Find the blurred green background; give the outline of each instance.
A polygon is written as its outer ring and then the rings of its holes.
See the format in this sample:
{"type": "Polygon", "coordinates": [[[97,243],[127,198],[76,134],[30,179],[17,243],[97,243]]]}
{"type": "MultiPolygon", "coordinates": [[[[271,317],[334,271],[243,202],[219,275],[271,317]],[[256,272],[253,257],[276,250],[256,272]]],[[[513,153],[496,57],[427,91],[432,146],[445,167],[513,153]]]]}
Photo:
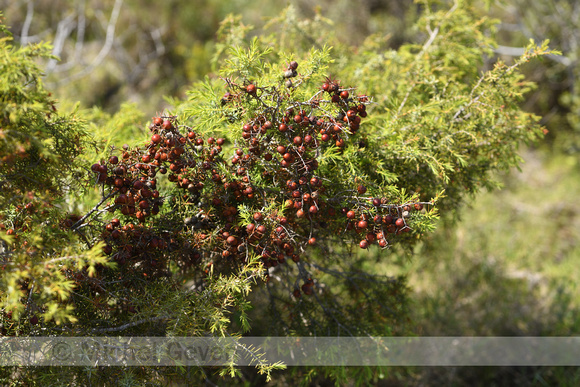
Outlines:
{"type": "MultiPolygon", "coordinates": [[[[550,45],[564,55],[528,64],[524,72],[539,86],[527,95],[523,108],[539,115],[548,132],[543,142],[532,148],[520,149],[525,162],[520,171],[514,170],[499,177],[505,186],[501,191],[479,193],[463,211],[460,221],[442,220],[439,229],[416,248],[412,256],[382,259],[378,272],[407,275],[412,289],[415,331],[419,335],[465,336],[483,335],[530,336],[536,335],[559,336],[577,335],[580,331],[580,301],[577,282],[580,277],[580,214],[575,198],[580,192],[580,65],[580,2],[557,0],[472,1],[482,14],[498,19],[496,57],[486,59],[487,66],[499,57],[507,61],[520,54],[527,41],[550,39],[550,45]]],[[[182,97],[190,84],[213,72],[212,55],[219,23],[231,13],[241,15],[244,24],[260,26],[291,3],[304,18],[317,15],[330,19],[339,42],[356,48],[369,34],[387,35],[390,48],[424,38],[411,26],[423,9],[410,0],[302,0],[274,2],[262,0],[168,0],[162,3],[150,0],[47,0],[27,1],[1,0],[0,6],[18,44],[42,40],[54,42],[54,53],[62,59],[46,63],[46,83],[63,105],[78,101],[85,110],[97,107],[110,114],[131,108],[135,135],[139,130],[139,123],[170,105],[163,96],[182,97]]],[[[579,385],[580,374],[575,367],[484,368],[408,368],[395,370],[386,380],[386,384],[413,385],[579,385]]]]}

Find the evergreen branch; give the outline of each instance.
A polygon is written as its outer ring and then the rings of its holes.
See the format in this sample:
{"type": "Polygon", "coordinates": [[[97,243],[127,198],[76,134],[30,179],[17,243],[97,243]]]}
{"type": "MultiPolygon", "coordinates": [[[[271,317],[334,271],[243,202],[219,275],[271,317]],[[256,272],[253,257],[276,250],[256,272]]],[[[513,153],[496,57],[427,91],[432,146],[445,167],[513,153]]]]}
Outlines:
{"type": "Polygon", "coordinates": [[[104,202],[115,194],[115,192],[111,191],[108,195],[104,196],[89,212],[82,217],[74,224],[71,227],[72,230],[77,231],[77,228],[81,226],[85,220],[95,212],[99,210],[99,208],[104,202]]]}
{"type": "MultiPolygon", "coordinates": [[[[546,55],[551,53],[541,46],[540,52],[535,51],[531,53],[532,47],[530,44],[526,49],[521,57],[516,60],[514,64],[506,68],[496,77],[491,79],[492,83],[495,85],[499,81],[519,67],[524,63],[528,61],[530,57],[541,55],[546,55]]],[[[491,71],[481,76],[476,84],[473,88],[470,94],[470,101],[465,105],[460,108],[455,114],[452,119],[453,123],[459,120],[459,116],[464,113],[466,109],[467,109],[478,101],[485,94],[485,90],[481,91],[474,99],[473,97],[473,93],[476,88],[481,84],[487,74],[489,76],[494,73],[491,71]]]]}
{"type": "MultiPolygon", "coordinates": [[[[429,26],[427,27],[430,35],[428,39],[422,47],[420,52],[416,56],[414,61],[411,66],[412,69],[419,61],[433,43],[438,35],[440,30],[440,28],[446,18],[450,17],[452,13],[456,10],[459,5],[459,1],[455,1],[453,5],[449,10],[444,17],[432,32],[429,26]]],[[[408,90],[404,98],[395,115],[397,118],[405,105],[413,89],[415,84],[412,84],[408,90]]]]}
{"type": "Polygon", "coordinates": [[[136,326],[143,324],[157,321],[161,321],[171,319],[167,316],[157,316],[159,317],[154,317],[143,319],[125,324],[117,327],[105,328],[95,328],[91,330],[96,333],[113,332],[117,332],[136,326]]]}

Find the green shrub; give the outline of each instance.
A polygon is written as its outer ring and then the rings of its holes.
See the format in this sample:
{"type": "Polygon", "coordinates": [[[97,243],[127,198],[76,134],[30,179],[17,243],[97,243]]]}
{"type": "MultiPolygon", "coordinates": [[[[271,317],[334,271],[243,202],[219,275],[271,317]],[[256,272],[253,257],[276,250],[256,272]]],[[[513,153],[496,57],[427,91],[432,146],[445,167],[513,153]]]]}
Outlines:
{"type": "MultiPolygon", "coordinates": [[[[376,261],[390,258],[389,248],[408,250],[429,231],[440,214],[453,219],[466,196],[495,185],[490,172],[519,165],[518,144],[536,140],[543,134],[537,117],[522,111],[517,104],[532,85],[522,79],[519,69],[523,63],[550,52],[545,45],[530,44],[524,55],[510,67],[499,61],[492,69],[481,71],[482,57],[491,51],[494,20],[476,18],[468,5],[460,3],[447,10],[428,3],[417,27],[426,33],[424,44],[408,44],[395,51],[384,48],[381,37],[371,37],[355,51],[333,40],[327,19],[301,20],[291,7],[261,31],[251,33],[232,16],[222,23],[213,60],[219,74],[192,86],[185,101],[173,100],[174,109],[157,114],[149,124],[143,124],[143,145],[130,138],[117,144],[116,129],[138,135],[139,113],[129,106],[114,116],[93,111],[86,115],[112,135],[89,137],[81,112],[61,117],[53,110],[33,60],[48,53],[46,44],[15,49],[8,38],[2,39],[3,73],[16,75],[1,79],[2,147],[0,177],[3,190],[1,213],[3,226],[2,279],[3,335],[116,335],[157,336],[316,335],[383,336],[411,334],[405,279],[376,274],[376,261]],[[99,196],[87,207],[70,205],[70,201],[91,201],[97,191],[99,196]],[[44,213],[35,210],[45,204],[50,210],[44,213]],[[26,200],[39,203],[28,209],[26,200]],[[84,212],[66,212],[73,207],[84,212]]],[[[66,368],[59,372],[37,369],[4,369],[6,383],[17,377],[57,385],[85,381],[104,384],[122,373],[127,383],[164,383],[212,378],[207,372],[236,376],[242,372],[235,368],[177,370],[153,367],[127,370],[66,368]]],[[[381,377],[381,370],[333,367],[294,373],[304,381],[326,376],[344,382],[349,377],[362,384],[381,377]]],[[[260,363],[257,370],[268,375],[277,365],[260,363]]]]}

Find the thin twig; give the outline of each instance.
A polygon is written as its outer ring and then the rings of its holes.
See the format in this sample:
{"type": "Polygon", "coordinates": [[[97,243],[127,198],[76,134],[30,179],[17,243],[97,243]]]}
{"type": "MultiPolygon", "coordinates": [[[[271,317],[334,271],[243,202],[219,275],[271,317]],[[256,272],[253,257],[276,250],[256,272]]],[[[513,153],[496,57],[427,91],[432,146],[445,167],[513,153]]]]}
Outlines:
{"type": "Polygon", "coordinates": [[[158,316],[160,317],[155,317],[139,320],[119,326],[118,327],[104,328],[93,329],[92,331],[95,332],[116,332],[120,331],[142,324],[157,321],[167,320],[170,318],[167,316],[158,316]]]}
{"type": "Polygon", "coordinates": [[[21,40],[21,45],[24,45],[28,44],[29,39],[28,35],[34,12],[34,1],[32,0],[28,0],[27,7],[27,12],[25,20],[23,24],[20,42],[21,40]]]}
{"type": "Polygon", "coordinates": [[[103,203],[112,196],[113,196],[114,192],[112,190],[108,195],[104,196],[99,203],[95,205],[95,207],[76,222],[71,228],[72,230],[77,231],[77,227],[78,229],[83,223],[85,219],[86,219],[95,212],[96,212],[103,203]]]}
{"type": "Polygon", "coordinates": [[[115,38],[115,33],[116,25],[120,12],[121,6],[124,0],[116,0],[106,30],[105,42],[99,53],[97,55],[89,65],[77,73],[65,78],[59,80],[56,84],[61,84],[80,79],[91,72],[101,64],[112,48],[115,38]]]}

